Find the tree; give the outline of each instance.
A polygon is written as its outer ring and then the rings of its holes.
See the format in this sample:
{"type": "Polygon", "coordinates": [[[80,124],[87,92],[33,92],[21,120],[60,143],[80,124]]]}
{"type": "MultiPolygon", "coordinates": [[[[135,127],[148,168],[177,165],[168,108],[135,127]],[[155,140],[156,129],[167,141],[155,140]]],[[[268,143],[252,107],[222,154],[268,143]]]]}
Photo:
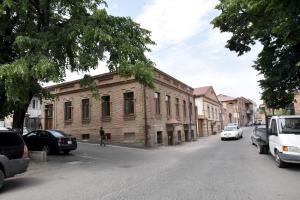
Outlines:
{"type": "Polygon", "coordinates": [[[251,50],[251,46],[258,42],[262,44],[263,48],[254,64],[255,69],[264,76],[264,80],[260,80],[260,85],[262,89],[262,99],[266,101],[267,106],[274,109],[283,108],[292,103],[295,90],[300,90],[300,0],[272,0],[268,1],[264,0],[220,0],[220,3],[215,7],[222,13],[212,21],[214,27],[218,27],[223,32],[228,32],[232,33],[232,37],[227,42],[226,47],[233,51],[237,52],[239,56],[251,50]]]}
{"type": "Polygon", "coordinates": [[[99,61],[105,61],[110,71],[117,72],[123,76],[133,76],[140,82],[148,86],[153,86],[151,67],[154,64],[145,56],[145,52],[150,51],[147,45],[153,45],[154,43],[150,38],[150,32],[142,28],[128,17],[119,17],[108,15],[106,11],[106,3],[102,0],[0,0],[0,78],[1,82],[0,87],[4,85],[5,97],[5,101],[9,102],[13,107],[13,128],[21,128],[23,123],[26,111],[31,99],[34,95],[42,97],[48,94],[41,86],[41,83],[52,81],[57,82],[62,81],[66,75],[66,70],[85,73],[91,69],[95,69],[98,65],[99,61]]]}

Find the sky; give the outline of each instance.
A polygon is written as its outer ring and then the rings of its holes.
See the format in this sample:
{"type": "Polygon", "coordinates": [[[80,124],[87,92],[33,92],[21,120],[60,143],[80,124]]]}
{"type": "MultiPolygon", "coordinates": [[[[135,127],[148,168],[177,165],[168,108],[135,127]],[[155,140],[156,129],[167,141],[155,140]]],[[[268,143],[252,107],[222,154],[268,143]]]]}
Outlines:
{"type": "MultiPolygon", "coordinates": [[[[238,97],[242,96],[254,100],[257,104],[261,103],[260,96],[261,91],[257,81],[262,77],[252,67],[256,58],[262,47],[256,44],[249,53],[238,57],[236,53],[232,52],[225,48],[226,42],[230,37],[230,33],[220,33],[219,29],[214,29],[210,22],[221,13],[214,8],[218,0],[111,0],[105,0],[108,4],[108,13],[117,16],[128,16],[145,28],[152,32],[152,39],[156,42],[156,46],[151,46],[152,51],[146,55],[155,63],[157,68],[167,73],[181,81],[195,88],[205,86],[213,86],[216,93],[228,95],[234,97],[238,97]]],[[[106,72],[107,67],[100,65],[99,68],[90,72],[93,75],[106,72]]],[[[77,79],[82,77],[82,75],[76,74],[68,74],[67,81],[77,79]]]]}

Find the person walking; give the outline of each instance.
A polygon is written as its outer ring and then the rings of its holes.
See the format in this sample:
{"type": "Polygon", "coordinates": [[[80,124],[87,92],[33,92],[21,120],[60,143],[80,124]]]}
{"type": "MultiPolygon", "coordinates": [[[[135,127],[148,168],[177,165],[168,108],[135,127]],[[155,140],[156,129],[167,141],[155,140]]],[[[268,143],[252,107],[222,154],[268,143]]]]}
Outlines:
{"type": "Polygon", "coordinates": [[[102,146],[102,144],[105,148],[106,144],[106,140],[105,133],[102,127],[101,126],[99,131],[100,137],[100,146],[102,146]]]}

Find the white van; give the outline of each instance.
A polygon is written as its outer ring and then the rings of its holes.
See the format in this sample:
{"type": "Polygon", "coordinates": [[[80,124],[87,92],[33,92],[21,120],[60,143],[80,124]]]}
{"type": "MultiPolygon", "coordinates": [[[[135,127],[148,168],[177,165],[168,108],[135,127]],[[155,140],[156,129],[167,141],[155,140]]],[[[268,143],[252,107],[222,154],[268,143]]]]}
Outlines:
{"type": "Polygon", "coordinates": [[[275,158],[276,163],[278,167],[284,167],[286,163],[300,163],[300,115],[296,115],[292,116],[273,116],[270,121],[268,129],[269,141],[269,149],[271,153],[275,158]]]}

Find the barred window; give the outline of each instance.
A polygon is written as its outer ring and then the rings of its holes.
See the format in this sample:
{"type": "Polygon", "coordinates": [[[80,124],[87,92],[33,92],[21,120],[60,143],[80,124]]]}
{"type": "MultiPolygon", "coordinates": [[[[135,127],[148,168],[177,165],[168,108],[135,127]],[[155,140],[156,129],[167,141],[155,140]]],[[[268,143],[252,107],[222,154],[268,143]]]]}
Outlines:
{"type": "Polygon", "coordinates": [[[110,109],[111,111],[110,104],[110,96],[103,96],[101,97],[102,101],[102,116],[110,116],[110,109]]]}
{"type": "Polygon", "coordinates": [[[134,93],[132,92],[126,92],[128,93],[124,93],[124,111],[125,115],[135,114],[134,113],[134,93]]]}
{"type": "Polygon", "coordinates": [[[72,120],[72,102],[70,101],[66,102],[65,101],[64,114],[65,121],[69,121],[72,120]]]}
{"type": "Polygon", "coordinates": [[[82,99],[82,120],[86,120],[90,119],[90,104],[89,99],[82,99]]]}

